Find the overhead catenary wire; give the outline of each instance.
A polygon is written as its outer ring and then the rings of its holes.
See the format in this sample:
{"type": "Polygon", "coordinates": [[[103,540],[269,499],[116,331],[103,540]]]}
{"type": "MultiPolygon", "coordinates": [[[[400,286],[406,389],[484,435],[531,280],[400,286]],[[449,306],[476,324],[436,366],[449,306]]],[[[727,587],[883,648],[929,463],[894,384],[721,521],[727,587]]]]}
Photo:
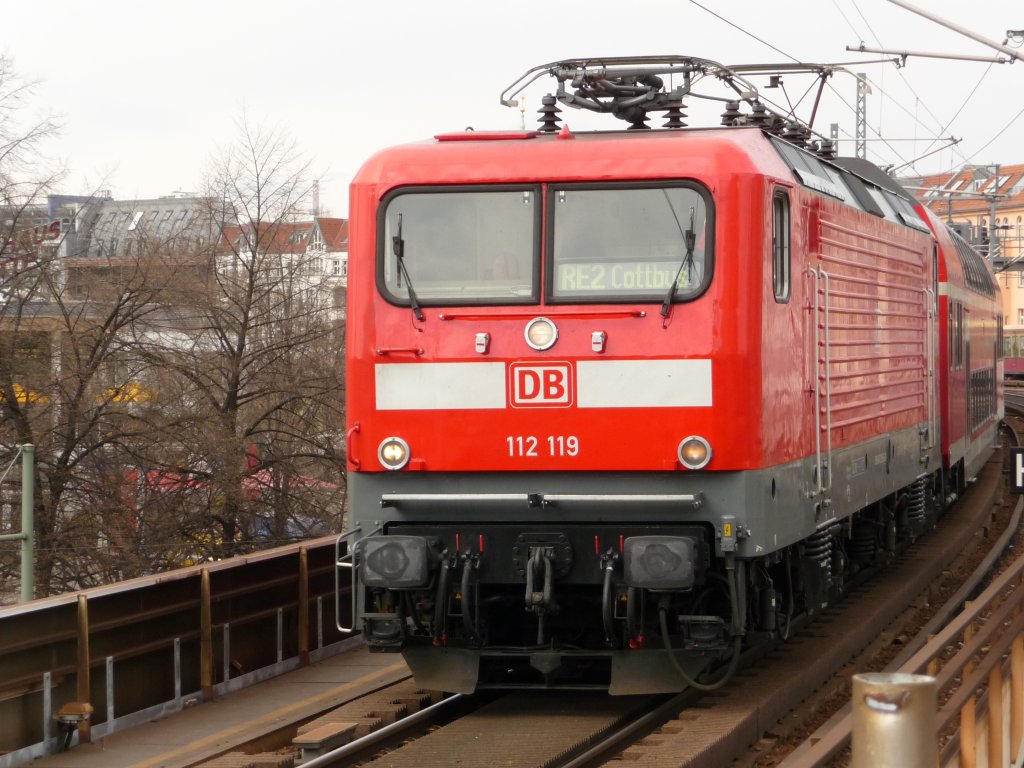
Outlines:
{"type": "MultiPolygon", "coordinates": [[[[690,3],[765,46],[794,62],[800,62],[797,58],[753,33],[722,15],[710,9],[696,0],[689,0],[690,3]]],[[[852,113],[856,115],[856,108],[831,84],[827,84],[829,89],[852,113]]],[[[791,105],[789,109],[773,103],[762,94],[758,93],[758,97],[769,106],[792,115],[794,107],[791,105]]],[[[906,162],[905,158],[892,145],[887,145],[894,155],[900,160],[906,162]]],[[[879,130],[869,126],[872,132],[883,142],[887,142],[879,130]]],[[[786,97],[788,102],[788,93],[786,97]]]]}
{"type": "MultiPolygon", "coordinates": [[[[952,140],[946,136],[947,132],[967,107],[976,94],[994,62],[990,62],[988,67],[963,101],[952,117],[945,121],[937,117],[935,113],[920,96],[903,72],[899,72],[899,76],[918,104],[935,124],[930,125],[917,114],[907,109],[901,101],[890,94],[880,82],[865,75],[865,80],[886,100],[892,103],[932,137],[918,139],[928,142],[924,154],[908,159],[882,135],[881,122],[877,126],[867,123],[870,132],[882,142],[899,162],[896,167],[914,167],[918,161],[933,154],[932,148],[940,141],[949,141],[948,146],[939,149],[949,148],[961,158],[961,163],[967,163],[971,161],[958,146],[960,140],[952,140]],[[937,131],[933,125],[941,126],[937,131]]],[[[761,44],[795,62],[800,60],[780,48],[696,0],[689,0],[692,4],[761,44]]],[[[787,108],[777,104],[759,94],[764,103],[792,116],[804,97],[800,98],[794,106],[786,93],[787,108]]],[[[851,0],[853,6],[875,41],[881,46],[881,40],[869,20],[855,0],[851,0]]],[[[827,86],[834,95],[851,113],[856,114],[856,109],[831,83],[827,86]]],[[[863,39],[856,27],[837,1],[833,0],[833,4],[840,15],[853,32],[863,39]]],[[[1019,113],[998,133],[971,157],[982,151],[998,138],[1019,118],[1019,113]]],[[[1007,39],[1002,46],[992,45],[1006,52],[1007,39]]],[[[896,4],[906,7],[909,5],[898,1],[896,4]]],[[[881,163],[882,156],[875,152],[881,163]]]]}
{"type": "MultiPolygon", "coordinates": [[[[894,104],[917,124],[933,135],[932,139],[921,155],[909,161],[901,157],[902,163],[899,167],[913,167],[916,161],[925,156],[932,154],[930,150],[937,141],[942,141],[949,128],[956,116],[944,124],[928,106],[927,102],[923,100],[899,67],[896,72],[907,88],[914,97],[916,104],[923,108],[932,120],[941,127],[937,130],[925,124],[916,113],[911,113],[899,100],[892,97],[884,87],[870,78],[867,79],[879,92],[883,97],[894,104]]],[[[874,40],[880,47],[884,44],[865,15],[856,0],[851,0],[852,4],[874,40]]],[[[860,39],[864,37],[843,12],[838,4],[837,0],[833,0],[833,4],[847,22],[854,34],[860,39]]],[[[953,150],[957,152],[963,156],[957,148],[953,150]]]]}
{"type": "Polygon", "coordinates": [[[795,62],[799,60],[785,52],[742,27],[703,5],[695,0],[689,0],[689,2],[748,36],[760,43],[795,62]]]}

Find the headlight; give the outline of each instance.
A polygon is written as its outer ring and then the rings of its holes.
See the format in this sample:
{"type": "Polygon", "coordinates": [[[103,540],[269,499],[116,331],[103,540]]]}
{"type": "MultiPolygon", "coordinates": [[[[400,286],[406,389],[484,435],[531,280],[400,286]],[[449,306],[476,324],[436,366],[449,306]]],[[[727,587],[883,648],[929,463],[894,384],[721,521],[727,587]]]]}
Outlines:
{"type": "Polygon", "coordinates": [[[381,465],[390,470],[398,470],[403,468],[408,463],[410,456],[410,452],[408,444],[400,437],[389,437],[382,441],[378,449],[378,457],[381,465]]]}
{"type": "Polygon", "coordinates": [[[366,539],[359,543],[361,557],[360,578],[365,586],[395,589],[408,589],[424,587],[428,584],[431,560],[429,547],[426,539],[418,536],[374,536],[366,539]]]}
{"type": "Polygon", "coordinates": [[[712,455],[712,451],[709,442],[700,436],[689,436],[680,442],[677,452],[678,459],[684,467],[693,470],[701,469],[709,463],[712,455]]]}
{"type": "Polygon", "coordinates": [[[539,317],[531,320],[527,325],[525,331],[525,338],[529,346],[536,350],[542,351],[551,348],[557,340],[558,336],[557,326],[551,320],[545,317],[539,317]]]}
{"type": "Polygon", "coordinates": [[[695,579],[695,542],[689,537],[655,536],[638,536],[627,538],[624,543],[624,575],[627,586],[650,589],[685,589],[693,586],[695,579]]]}

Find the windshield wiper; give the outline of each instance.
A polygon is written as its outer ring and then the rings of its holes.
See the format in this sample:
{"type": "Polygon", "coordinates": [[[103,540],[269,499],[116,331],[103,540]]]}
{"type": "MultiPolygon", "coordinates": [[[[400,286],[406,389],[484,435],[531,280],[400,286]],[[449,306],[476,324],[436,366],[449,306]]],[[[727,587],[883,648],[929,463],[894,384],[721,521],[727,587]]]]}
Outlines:
{"type": "Polygon", "coordinates": [[[420,321],[424,321],[424,316],[421,310],[410,278],[404,262],[404,240],[402,236],[402,214],[398,213],[397,234],[392,237],[393,254],[395,255],[399,273],[396,286],[400,287],[403,275],[405,279],[410,306],[413,311],[415,318],[420,321]]]}
{"type": "Polygon", "coordinates": [[[694,251],[696,240],[696,235],[694,230],[695,208],[690,207],[690,224],[688,229],[683,233],[681,225],[670,200],[668,200],[670,209],[676,222],[684,241],[686,249],[685,255],[666,294],[660,313],[663,318],[667,318],[670,313],[672,303],[678,287],[678,281],[684,268],[688,269],[688,277],[692,277],[694,251]]]}

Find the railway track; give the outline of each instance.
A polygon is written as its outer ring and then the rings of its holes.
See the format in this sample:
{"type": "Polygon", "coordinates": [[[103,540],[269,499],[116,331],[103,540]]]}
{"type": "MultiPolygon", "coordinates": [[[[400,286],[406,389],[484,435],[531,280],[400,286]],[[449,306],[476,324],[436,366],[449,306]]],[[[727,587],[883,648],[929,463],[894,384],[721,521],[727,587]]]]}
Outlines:
{"type": "MultiPolygon", "coordinates": [[[[938,528],[922,537],[902,558],[868,582],[852,587],[844,599],[807,623],[794,625],[789,642],[760,648],[748,656],[733,682],[711,695],[688,691],[674,697],[614,697],[566,692],[537,692],[449,698],[417,690],[409,679],[376,693],[373,703],[360,700],[301,727],[304,734],[333,723],[354,724],[349,745],[302,763],[310,768],[333,766],[477,766],[496,762],[514,768],[553,766],[572,768],[634,764],[696,768],[729,764],[754,767],[775,766],[835,711],[838,724],[852,672],[884,668],[894,656],[905,655],[924,643],[913,638],[920,629],[934,633],[940,609],[963,583],[969,564],[1000,553],[1006,543],[995,542],[998,529],[1008,527],[1011,516],[1005,505],[992,512],[994,501],[1003,495],[1002,459],[993,459],[957,505],[947,512],[938,528]]],[[[822,765],[803,748],[786,765],[822,765]]]]}

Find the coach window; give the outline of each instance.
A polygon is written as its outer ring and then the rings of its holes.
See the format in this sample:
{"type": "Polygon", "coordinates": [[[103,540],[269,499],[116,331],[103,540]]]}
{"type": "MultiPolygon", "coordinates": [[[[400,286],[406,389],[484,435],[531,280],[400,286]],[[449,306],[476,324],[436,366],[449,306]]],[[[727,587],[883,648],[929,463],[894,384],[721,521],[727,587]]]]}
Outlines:
{"type": "Polygon", "coordinates": [[[773,196],[773,278],[774,296],[777,303],[787,303],[790,296],[790,274],[791,266],[790,243],[790,206],[788,194],[783,190],[776,190],[773,196]]]}
{"type": "Polygon", "coordinates": [[[964,318],[963,305],[957,301],[956,308],[956,370],[960,370],[963,366],[964,354],[964,318]]]}
{"type": "Polygon", "coordinates": [[[465,188],[419,188],[402,190],[389,196],[379,210],[377,284],[384,298],[397,305],[410,305],[414,300],[423,306],[535,303],[539,297],[539,264],[540,193],[537,187],[465,188]]]}
{"type": "Polygon", "coordinates": [[[682,182],[669,185],[641,184],[612,184],[600,186],[565,185],[548,189],[548,249],[552,256],[547,265],[547,295],[552,303],[667,302],[692,300],[702,293],[710,282],[713,262],[713,209],[708,192],[694,183],[682,182]]]}

